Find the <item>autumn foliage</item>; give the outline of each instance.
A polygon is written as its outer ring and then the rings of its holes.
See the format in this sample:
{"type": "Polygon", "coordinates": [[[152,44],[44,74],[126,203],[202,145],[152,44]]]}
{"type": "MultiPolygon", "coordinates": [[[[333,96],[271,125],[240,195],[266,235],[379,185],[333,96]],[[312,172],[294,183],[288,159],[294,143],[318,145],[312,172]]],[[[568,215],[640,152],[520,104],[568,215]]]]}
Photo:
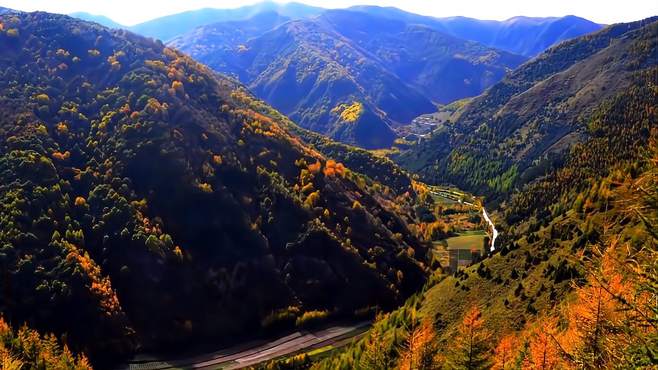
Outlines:
{"type": "Polygon", "coordinates": [[[438,346],[435,340],[436,334],[432,322],[428,320],[426,320],[409,333],[402,350],[399,366],[399,370],[431,370],[439,367],[438,346]]]}
{"type": "Polygon", "coordinates": [[[325,165],[324,171],[324,175],[327,177],[341,176],[341,177],[345,175],[345,169],[344,165],[333,160],[328,160],[325,165]]]}
{"type": "Polygon", "coordinates": [[[557,330],[555,320],[549,318],[542,320],[543,324],[534,329],[531,333],[529,344],[529,352],[523,363],[523,369],[542,370],[547,370],[556,369],[561,362],[561,353],[555,338],[557,330]]]}
{"type": "Polygon", "coordinates": [[[494,354],[492,368],[494,370],[502,370],[513,369],[515,364],[515,355],[517,350],[518,340],[514,334],[510,334],[501,338],[494,351],[494,354]]]}
{"type": "Polygon", "coordinates": [[[478,306],[474,306],[467,311],[458,330],[457,336],[454,341],[452,352],[449,359],[449,363],[452,368],[459,369],[484,369],[489,367],[489,358],[491,334],[484,326],[484,321],[478,306]]]}
{"type": "Polygon", "coordinates": [[[7,370],[36,369],[64,369],[87,370],[92,368],[87,358],[83,355],[74,356],[66,345],[61,345],[55,336],[51,334],[47,335],[42,335],[26,326],[24,326],[16,332],[12,329],[2,317],[0,317],[0,369],[7,370]]]}

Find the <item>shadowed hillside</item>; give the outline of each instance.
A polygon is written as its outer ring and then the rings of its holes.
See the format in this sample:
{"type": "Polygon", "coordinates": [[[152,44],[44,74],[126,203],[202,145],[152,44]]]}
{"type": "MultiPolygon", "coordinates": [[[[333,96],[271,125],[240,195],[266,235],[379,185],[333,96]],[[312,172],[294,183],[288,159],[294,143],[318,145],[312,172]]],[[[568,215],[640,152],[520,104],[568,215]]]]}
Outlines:
{"type": "MultiPolygon", "coordinates": [[[[407,184],[391,181],[394,190],[331,159],[293,134],[292,123],[249,95],[242,87],[158,42],[59,15],[32,13],[1,16],[0,99],[0,272],[4,282],[0,289],[0,309],[8,321],[65,336],[69,345],[88,354],[95,363],[118,359],[136,349],[171,350],[212,340],[217,344],[338,317],[347,317],[379,307],[391,308],[424,283],[426,247],[412,233],[414,193],[407,184]]],[[[367,168],[375,158],[364,152],[351,161],[367,168]]],[[[379,173],[382,182],[404,175],[400,172],[389,176],[379,173]]],[[[390,162],[381,169],[397,169],[390,162]]]]}

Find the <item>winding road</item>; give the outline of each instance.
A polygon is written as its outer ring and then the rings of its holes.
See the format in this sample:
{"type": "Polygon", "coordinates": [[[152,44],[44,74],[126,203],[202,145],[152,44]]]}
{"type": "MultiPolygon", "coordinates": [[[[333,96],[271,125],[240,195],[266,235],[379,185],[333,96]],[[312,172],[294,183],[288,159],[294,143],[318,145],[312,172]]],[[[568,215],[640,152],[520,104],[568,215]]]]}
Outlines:
{"type": "Polygon", "coordinates": [[[335,326],[317,331],[299,331],[273,341],[268,342],[262,341],[243,344],[231,348],[192,357],[168,360],[159,359],[154,357],[143,357],[124,365],[121,369],[134,370],[196,369],[239,369],[307,350],[319,349],[330,345],[337,347],[350,343],[352,339],[364,333],[370,327],[370,322],[363,322],[352,325],[335,326]]]}

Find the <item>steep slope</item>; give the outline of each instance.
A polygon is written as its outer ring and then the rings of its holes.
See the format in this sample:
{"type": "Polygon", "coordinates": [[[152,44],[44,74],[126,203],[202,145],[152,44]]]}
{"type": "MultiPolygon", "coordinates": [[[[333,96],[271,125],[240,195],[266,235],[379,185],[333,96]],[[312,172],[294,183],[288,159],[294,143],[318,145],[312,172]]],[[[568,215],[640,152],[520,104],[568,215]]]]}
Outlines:
{"type": "Polygon", "coordinates": [[[423,174],[428,181],[449,181],[476,192],[491,195],[500,195],[542,176],[555,166],[561,163],[573,145],[588,138],[587,123],[594,109],[604,100],[631,86],[633,74],[657,65],[655,30],[655,18],[643,21],[611,26],[598,33],[563,43],[519,68],[498,84],[454,114],[452,124],[444,127],[397,159],[408,168],[423,174]]]}
{"type": "Polygon", "coordinates": [[[403,20],[409,23],[423,25],[452,36],[463,39],[475,41],[494,48],[529,57],[536,56],[550,47],[568,39],[591,33],[600,30],[603,26],[582,18],[573,16],[537,18],[538,17],[514,17],[504,21],[482,20],[464,17],[435,18],[406,12],[396,8],[372,6],[356,6],[348,9],[398,20],[403,20]]]}
{"type": "Polygon", "coordinates": [[[158,18],[130,27],[130,30],[136,33],[166,41],[191,31],[198,27],[219,22],[236,21],[248,19],[264,12],[277,12],[283,16],[295,19],[307,18],[321,13],[324,9],[303,4],[293,2],[282,4],[272,1],[264,1],[262,2],[233,9],[217,9],[209,8],[185,12],[162,17],[158,18]]]}
{"type": "MultiPolygon", "coordinates": [[[[625,65],[645,66],[624,78],[624,88],[590,106],[579,105],[572,107],[574,116],[583,108],[585,130],[582,142],[574,145],[563,161],[547,171],[546,175],[507,196],[510,200],[500,208],[496,222],[501,232],[497,251],[481,262],[439,279],[399,310],[382,318],[371,333],[352,348],[315,365],[312,369],[368,368],[377,363],[392,367],[408,363],[410,356],[424,357],[431,368],[461,368],[466,360],[476,361],[483,368],[505,368],[505,363],[540,368],[548,363],[553,368],[650,368],[655,366],[658,338],[653,315],[658,309],[655,301],[656,259],[658,250],[658,66],[655,56],[657,23],[643,22],[616,26],[607,30],[608,34],[627,31],[623,39],[633,45],[634,55],[625,48],[606,50],[609,63],[619,58],[634,58],[625,65]]],[[[590,55],[581,61],[598,59],[602,34],[579,42],[579,51],[590,42],[590,55]]],[[[561,87],[552,86],[547,96],[561,87]]]]}
{"type": "Polygon", "coordinates": [[[121,29],[126,29],[127,27],[114,21],[106,16],[93,14],[86,12],[76,12],[69,14],[69,16],[91,22],[94,22],[106,27],[110,28],[121,29]]]}
{"type": "MultiPolygon", "coordinates": [[[[34,13],[1,17],[0,94],[0,270],[4,282],[0,288],[0,312],[9,322],[63,335],[74,349],[86,352],[98,365],[117,360],[137,348],[175,350],[198,342],[234,340],[327,317],[346,316],[375,307],[390,307],[416,290],[424,282],[426,247],[410,232],[409,223],[414,222],[412,190],[402,184],[394,190],[331,160],[291,133],[291,123],[236,84],[156,41],[59,15],[34,13]]],[[[362,152],[362,163],[374,160],[362,152]]]]}
{"type": "Polygon", "coordinates": [[[424,27],[411,26],[403,22],[346,11],[327,11],[317,18],[289,22],[262,34],[262,25],[276,24],[274,16],[269,14],[270,21],[250,20],[244,22],[207,26],[172,41],[171,45],[187,53],[216,70],[232,74],[250,87],[254,93],[304,126],[338,140],[368,148],[389,147],[394,138],[391,127],[411,122],[416,116],[436,110],[431,101],[445,102],[477,94],[503,77],[507,69],[521,64],[523,58],[443,35],[424,27]]]}

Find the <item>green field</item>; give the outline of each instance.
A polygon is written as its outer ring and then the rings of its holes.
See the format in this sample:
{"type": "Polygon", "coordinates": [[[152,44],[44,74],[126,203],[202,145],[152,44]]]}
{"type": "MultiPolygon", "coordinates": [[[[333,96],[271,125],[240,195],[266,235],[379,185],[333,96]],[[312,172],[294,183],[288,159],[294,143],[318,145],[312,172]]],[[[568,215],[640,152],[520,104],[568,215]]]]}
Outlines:
{"type": "Polygon", "coordinates": [[[474,233],[470,233],[466,235],[462,235],[446,239],[448,247],[447,248],[448,250],[461,249],[469,249],[467,250],[475,249],[482,250],[484,247],[484,239],[487,235],[481,232],[476,234],[474,233]]]}

